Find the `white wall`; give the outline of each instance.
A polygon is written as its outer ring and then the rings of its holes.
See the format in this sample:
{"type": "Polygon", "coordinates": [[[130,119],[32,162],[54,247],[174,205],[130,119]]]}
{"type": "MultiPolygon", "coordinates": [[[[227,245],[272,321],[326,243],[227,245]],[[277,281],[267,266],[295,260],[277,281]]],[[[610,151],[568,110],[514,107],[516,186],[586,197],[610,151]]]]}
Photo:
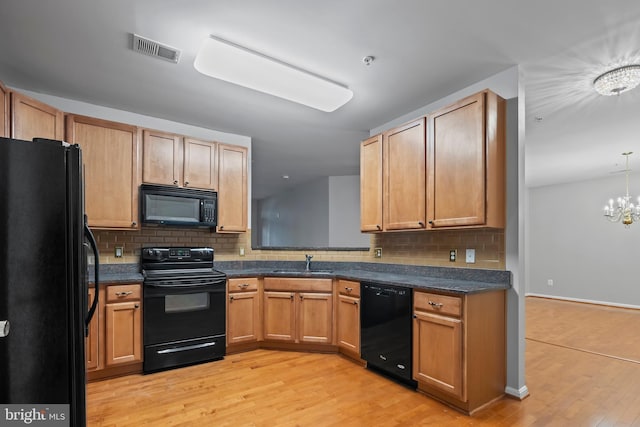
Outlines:
{"type": "MultiPolygon", "coordinates": [[[[530,189],[529,227],[531,232],[529,243],[528,294],[542,295],[640,308],[640,223],[631,225],[627,230],[621,223],[611,223],[603,217],[603,209],[608,200],[623,195],[625,190],[625,180],[623,174],[592,180],[530,189]],[[553,286],[548,286],[548,280],[553,280],[553,286]]],[[[630,174],[630,194],[634,199],[640,194],[640,174],[630,174]]]]}
{"type": "Polygon", "coordinates": [[[370,247],[370,235],[362,233],[360,229],[360,178],[358,174],[354,176],[333,176],[329,177],[329,247],[370,247]]]}

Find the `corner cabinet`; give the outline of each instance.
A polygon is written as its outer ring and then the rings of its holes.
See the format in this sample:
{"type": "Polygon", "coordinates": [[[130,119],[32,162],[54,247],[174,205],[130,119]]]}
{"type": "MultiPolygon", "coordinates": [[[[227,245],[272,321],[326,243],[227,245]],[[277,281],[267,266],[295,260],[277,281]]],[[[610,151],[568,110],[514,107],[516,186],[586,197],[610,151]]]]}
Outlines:
{"type": "Polygon", "coordinates": [[[505,291],[495,291],[463,295],[444,295],[430,292],[414,291],[413,338],[413,377],[418,383],[418,389],[428,395],[445,402],[469,414],[474,412],[500,398],[504,395],[506,380],[506,324],[505,291]]]}
{"type": "Polygon", "coordinates": [[[55,108],[18,92],[11,91],[10,96],[11,137],[16,139],[31,140],[34,138],[44,138],[58,140],[64,139],[64,113],[55,108]]]}
{"type": "MultiPolygon", "coordinates": [[[[140,284],[110,284],[101,286],[98,306],[89,326],[89,334],[85,342],[88,379],[92,380],[142,371],[142,292],[140,284]]],[[[91,304],[95,289],[89,289],[89,304],[91,304]]]]}
{"type": "Polygon", "coordinates": [[[135,126],[77,115],[66,115],[66,138],[68,142],[78,144],[82,149],[85,172],[85,207],[90,227],[110,229],[138,229],[138,188],[141,182],[139,159],[139,130],[135,126]]]}
{"type": "Polygon", "coordinates": [[[258,343],[262,338],[261,303],[258,278],[236,278],[232,279],[228,279],[227,300],[227,351],[232,346],[237,344],[258,343]]]}
{"type": "Polygon", "coordinates": [[[431,228],[453,228],[467,226],[505,228],[506,161],[505,156],[505,101],[490,91],[483,91],[437,111],[429,116],[432,137],[429,145],[428,206],[428,220],[431,228]]]}
{"type": "Polygon", "coordinates": [[[0,81],[0,137],[10,137],[9,126],[9,102],[10,96],[9,91],[0,81]]]}
{"type": "Polygon", "coordinates": [[[383,135],[377,135],[362,142],[360,152],[360,171],[361,181],[360,186],[361,208],[361,231],[366,232],[375,232],[382,231],[383,219],[383,155],[383,135]]]}
{"type": "Polygon", "coordinates": [[[246,147],[237,146],[225,144],[218,144],[218,170],[219,176],[217,232],[222,233],[235,233],[247,231],[248,204],[247,199],[247,164],[248,151],[246,147]]]}

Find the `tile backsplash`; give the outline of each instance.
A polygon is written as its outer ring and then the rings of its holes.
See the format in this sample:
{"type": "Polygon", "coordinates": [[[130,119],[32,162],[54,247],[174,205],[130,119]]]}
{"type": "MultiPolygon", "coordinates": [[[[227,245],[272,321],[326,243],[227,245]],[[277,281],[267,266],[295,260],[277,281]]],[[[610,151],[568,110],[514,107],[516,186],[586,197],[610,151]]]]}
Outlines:
{"type": "Polygon", "coordinates": [[[357,251],[329,250],[251,250],[251,233],[225,234],[213,233],[208,230],[155,227],[144,227],[140,230],[130,231],[104,230],[93,230],[97,241],[101,263],[139,263],[140,247],[153,246],[209,246],[215,248],[215,259],[220,261],[243,260],[269,260],[304,261],[304,253],[314,254],[314,261],[377,262],[418,265],[493,269],[505,270],[505,247],[503,230],[474,229],[449,231],[407,232],[372,234],[370,249],[357,251]],[[465,252],[467,248],[475,249],[476,263],[470,264],[465,263],[465,252]],[[458,249],[456,262],[449,262],[449,253],[450,249],[458,249]],[[116,247],[123,247],[123,256],[118,258],[114,256],[116,247]],[[382,258],[374,258],[374,251],[376,247],[382,248],[382,258]],[[244,249],[245,256],[240,256],[240,250],[244,249]]]}

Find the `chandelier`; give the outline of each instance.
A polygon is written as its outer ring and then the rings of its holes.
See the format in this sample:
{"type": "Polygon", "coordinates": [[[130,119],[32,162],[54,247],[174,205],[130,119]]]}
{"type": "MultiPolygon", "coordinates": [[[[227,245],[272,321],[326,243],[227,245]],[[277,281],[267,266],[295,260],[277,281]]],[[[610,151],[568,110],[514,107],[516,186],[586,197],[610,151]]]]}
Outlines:
{"type": "Polygon", "coordinates": [[[640,84],[640,64],[634,64],[617,68],[606,72],[597,77],[593,82],[594,88],[599,94],[607,96],[616,95],[632,90],[640,84]]]}
{"type": "Polygon", "coordinates": [[[612,222],[622,222],[627,229],[634,221],[640,221],[640,196],[638,199],[638,205],[633,204],[629,195],[629,157],[633,152],[626,152],[621,154],[626,157],[626,167],[625,171],[626,185],[626,191],[625,196],[619,197],[617,199],[617,204],[614,208],[614,200],[610,198],[608,205],[605,206],[604,213],[605,218],[612,222]]]}

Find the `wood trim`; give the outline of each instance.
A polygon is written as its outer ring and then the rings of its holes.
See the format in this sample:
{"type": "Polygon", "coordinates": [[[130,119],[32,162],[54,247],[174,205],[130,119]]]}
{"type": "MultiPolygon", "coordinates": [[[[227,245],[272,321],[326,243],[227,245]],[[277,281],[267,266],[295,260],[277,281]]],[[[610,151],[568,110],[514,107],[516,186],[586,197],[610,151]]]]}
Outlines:
{"type": "Polygon", "coordinates": [[[10,109],[10,91],[6,88],[2,82],[0,82],[0,137],[9,137],[10,135],[9,117],[10,109]]]}
{"type": "Polygon", "coordinates": [[[366,232],[381,232],[383,228],[383,135],[379,134],[361,142],[360,155],[360,195],[361,217],[361,231],[366,232]]]}
{"type": "Polygon", "coordinates": [[[487,208],[486,219],[486,226],[494,228],[504,228],[506,224],[506,110],[506,101],[491,91],[486,91],[486,154],[486,204],[487,208]]]}

